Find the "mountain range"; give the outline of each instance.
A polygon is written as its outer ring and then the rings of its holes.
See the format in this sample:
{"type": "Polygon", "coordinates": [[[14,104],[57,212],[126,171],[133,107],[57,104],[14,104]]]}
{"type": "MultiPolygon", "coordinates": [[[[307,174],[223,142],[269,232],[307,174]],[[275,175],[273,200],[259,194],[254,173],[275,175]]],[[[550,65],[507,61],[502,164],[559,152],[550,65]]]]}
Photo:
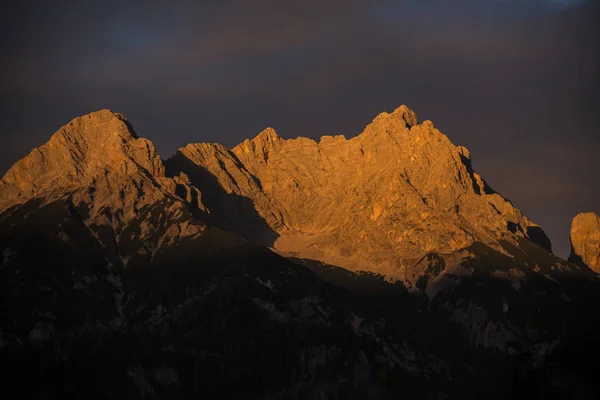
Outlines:
{"type": "Polygon", "coordinates": [[[0,291],[1,295],[0,354],[9,385],[2,389],[9,398],[241,398],[298,399],[427,398],[593,398],[600,395],[594,372],[585,366],[600,356],[598,321],[600,314],[600,216],[585,212],[574,218],[571,231],[572,254],[567,261],[553,254],[547,234],[474,171],[469,150],[454,144],[429,121],[419,122],[415,113],[403,104],[391,113],[380,113],[357,137],[323,136],[318,142],[309,138],[283,139],[272,127],[230,149],[217,143],[193,143],[163,161],[150,140],[139,137],[124,115],[103,109],[75,119],[58,130],[47,142],[13,165],[0,182],[0,291]]]}

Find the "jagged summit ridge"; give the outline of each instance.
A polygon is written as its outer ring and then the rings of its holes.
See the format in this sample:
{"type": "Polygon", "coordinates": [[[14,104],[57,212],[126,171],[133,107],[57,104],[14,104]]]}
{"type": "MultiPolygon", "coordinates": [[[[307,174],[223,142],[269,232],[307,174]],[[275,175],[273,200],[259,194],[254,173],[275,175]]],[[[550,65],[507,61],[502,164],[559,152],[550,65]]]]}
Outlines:
{"type": "Polygon", "coordinates": [[[473,169],[469,150],[456,146],[429,121],[419,123],[416,114],[403,104],[391,113],[381,113],[357,136],[347,139],[342,135],[322,137],[318,142],[308,138],[282,139],[272,127],[230,149],[218,144],[188,144],[164,164],[150,141],[138,137],[122,114],[101,110],[73,120],[58,131],[48,142],[14,165],[2,180],[0,209],[4,209],[35,197],[52,198],[73,197],[76,204],[90,204],[90,221],[109,225],[117,234],[128,223],[138,219],[140,210],[170,203],[172,216],[191,212],[204,221],[270,247],[285,255],[295,255],[327,262],[352,269],[367,269],[405,280],[427,254],[453,255],[480,241],[502,252],[504,241],[515,243],[522,237],[550,250],[549,241],[541,229],[489,187],[473,169]],[[109,210],[123,210],[117,217],[109,210]]]}
{"type": "Polygon", "coordinates": [[[399,122],[402,121],[407,125],[405,126],[409,128],[418,124],[418,119],[416,113],[407,106],[403,104],[397,108],[391,113],[383,112],[376,117],[373,122],[379,121],[383,119],[390,118],[396,118],[399,122]]]}
{"type": "MultiPolygon", "coordinates": [[[[418,124],[417,115],[404,104],[391,113],[380,113],[359,136],[347,139],[343,135],[322,137],[319,142],[307,138],[283,139],[273,131],[266,130],[253,139],[244,141],[229,151],[220,150],[198,154],[183,150],[170,163],[179,165],[182,171],[191,166],[208,172],[224,191],[250,201],[253,210],[276,235],[254,236],[249,238],[271,246],[283,254],[294,254],[323,261],[353,269],[369,269],[403,278],[413,265],[428,253],[452,254],[477,242],[489,244],[502,251],[501,240],[515,242],[518,237],[527,238],[550,250],[550,243],[543,231],[501,196],[494,192],[472,168],[470,152],[464,147],[455,145],[428,120],[418,124]]],[[[221,208],[222,215],[236,215],[236,205],[221,208]]],[[[198,181],[197,186],[201,192],[215,192],[198,181]]]]}
{"type": "Polygon", "coordinates": [[[236,146],[233,150],[234,153],[249,153],[253,154],[257,157],[257,161],[261,163],[266,163],[271,152],[279,148],[283,139],[278,135],[274,128],[268,127],[252,139],[248,139],[236,146]]]}

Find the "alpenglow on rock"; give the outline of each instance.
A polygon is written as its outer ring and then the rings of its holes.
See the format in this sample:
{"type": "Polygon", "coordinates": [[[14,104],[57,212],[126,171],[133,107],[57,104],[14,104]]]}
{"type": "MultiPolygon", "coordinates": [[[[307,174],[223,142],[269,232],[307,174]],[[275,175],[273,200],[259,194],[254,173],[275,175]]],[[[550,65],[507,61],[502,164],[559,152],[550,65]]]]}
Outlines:
{"type": "MultiPolygon", "coordinates": [[[[100,240],[109,266],[126,266],[132,258],[142,264],[154,259],[161,248],[185,238],[200,236],[206,227],[200,221],[192,219],[185,203],[175,193],[177,189],[194,192],[184,181],[170,179],[165,176],[165,167],[152,142],[138,136],[123,115],[104,109],[76,118],[58,130],[47,143],[35,149],[13,165],[0,181],[0,214],[7,218],[31,201],[38,210],[57,202],[64,203],[79,214],[92,233],[100,240]]],[[[32,213],[32,219],[39,219],[32,213]]],[[[201,202],[196,208],[202,209],[201,202]]]]}
{"type": "MultiPolygon", "coordinates": [[[[101,190],[111,187],[123,178],[138,181],[139,185],[144,186],[150,181],[158,183],[164,175],[164,166],[152,143],[148,139],[138,138],[123,115],[107,110],[100,110],[75,119],[57,131],[47,143],[31,151],[29,155],[15,163],[0,181],[0,212],[11,206],[32,198],[40,197],[49,198],[56,194],[86,186],[101,190]]],[[[123,199],[137,198],[132,188],[128,188],[123,199]]],[[[104,194],[96,192],[96,196],[104,194]]]]}
{"type": "Polygon", "coordinates": [[[550,251],[550,242],[541,229],[527,218],[508,201],[493,191],[473,169],[469,151],[461,146],[456,146],[429,121],[418,123],[414,112],[403,104],[392,113],[382,113],[358,136],[347,140],[343,135],[322,137],[318,142],[308,138],[283,139],[271,128],[229,150],[218,144],[192,144],[182,149],[167,163],[168,168],[199,177],[191,183],[207,196],[211,195],[215,221],[242,213],[240,207],[246,207],[255,216],[235,218],[235,224],[228,222],[224,228],[232,229],[252,240],[271,246],[283,255],[313,259],[355,270],[368,270],[405,280],[428,253],[451,255],[479,241],[503,252],[502,242],[518,243],[519,238],[528,239],[550,251]]]}
{"type": "Polygon", "coordinates": [[[318,261],[356,271],[370,271],[423,288],[422,276],[430,280],[447,272],[454,276],[465,271],[448,271],[447,265],[461,269],[462,262],[482,253],[482,247],[513,257],[540,250],[547,262],[531,259],[527,267],[550,270],[556,263],[563,263],[556,271],[569,270],[569,266],[549,254],[550,242],[541,228],[528,219],[508,201],[493,191],[472,168],[470,152],[464,147],[456,146],[429,121],[418,123],[416,114],[406,106],[401,106],[392,113],[381,113],[356,137],[347,140],[343,135],[321,137],[318,142],[308,138],[284,139],[270,128],[230,149],[218,144],[188,144],[163,163],[150,141],[138,137],[125,117],[109,110],[102,110],[77,118],[58,130],[49,141],[16,163],[0,181],[0,213],[9,213],[31,200],[46,205],[58,200],[71,204],[81,213],[83,221],[100,240],[110,266],[142,265],[153,261],[163,248],[202,235],[207,228],[230,232],[229,238],[240,237],[270,247],[283,256],[318,261]]]}
{"type": "Polygon", "coordinates": [[[569,261],[576,263],[585,265],[596,272],[600,274],[600,216],[594,213],[580,213],[572,221],[570,236],[572,249],[569,261]]]}

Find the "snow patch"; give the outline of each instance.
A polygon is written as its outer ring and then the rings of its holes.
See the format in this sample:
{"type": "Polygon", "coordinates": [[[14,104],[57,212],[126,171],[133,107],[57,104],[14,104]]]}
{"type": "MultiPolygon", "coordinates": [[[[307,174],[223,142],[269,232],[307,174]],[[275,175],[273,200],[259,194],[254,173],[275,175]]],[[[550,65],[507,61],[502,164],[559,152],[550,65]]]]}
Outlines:
{"type": "Polygon", "coordinates": [[[119,256],[123,264],[123,266],[127,266],[129,261],[130,261],[132,257],[131,255],[125,257],[121,255],[119,256]]]}
{"type": "Polygon", "coordinates": [[[253,298],[252,300],[257,307],[267,312],[271,317],[271,319],[275,320],[281,323],[286,323],[289,319],[289,314],[286,312],[278,310],[275,304],[271,302],[264,301],[259,298],[253,298]]]}
{"type": "Polygon", "coordinates": [[[7,263],[12,259],[13,259],[16,254],[18,253],[17,251],[10,248],[6,248],[3,253],[3,265],[7,263]]]}
{"type": "Polygon", "coordinates": [[[261,280],[260,277],[256,277],[257,282],[263,286],[274,292],[276,291],[275,285],[272,283],[270,279],[269,279],[266,281],[261,280]]]}
{"type": "Polygon", "coordinates": [[[352,313],[349,319],[349,323],[350,323],[353,329],[354,333],[359,334],[360,328],[360,326],[364,319],[360,317],[353,313],[352,313]]]}
{"type": "Polygon", "coordinates": [[[67,234],[64,232],[62,231],[57,234],[58,238],[64,242],[68,242],[69,238],[67,234]]]}
{"type": "Polygon", "coordinates": [[[122,292],[115,292],[117,293],[113,293],[113,298],[118,314],[122,317],[124,317],[123,310],[123,303],[124,293],[122,292]]]}
{"type": "Polygon", "coordinates": [[[134,367],[129,367],[127,370],[127,374],[129,377],[138,388],[139,390],[139,396],[142,398],[154,394],[154,388],[150,384],[147,378],[148,376],[147,372],[139,365],[134,367]]]}
{"type": "Polygon", "coordinates": [[[54,337],[54,324],[47,322],[37,322],[34,328],[30,331],[28,336],[29,340],[32,344],[42,344],[47,341],[54,337]]]}
{"type": "Polygon", "coordinates": [[[121,289],[123,285],[122,284],[122,280],[120,276],[115,275],[111,273],[107,276],[107,280],[113,284],[116,288],[121,289]]]}
{"type": "Polygon", "coordinates": [[[154,369],[154,379],[161,384],[165,386],[179,386],[179,378],[177,372],[171,368],[166,366],[162,366],[154,369]]]}

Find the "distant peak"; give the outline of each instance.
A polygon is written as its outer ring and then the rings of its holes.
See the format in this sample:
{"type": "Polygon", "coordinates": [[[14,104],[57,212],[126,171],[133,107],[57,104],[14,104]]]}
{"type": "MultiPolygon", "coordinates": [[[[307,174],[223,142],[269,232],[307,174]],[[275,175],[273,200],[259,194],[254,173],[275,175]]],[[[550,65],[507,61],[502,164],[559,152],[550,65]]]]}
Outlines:
{"type": "Polygon", "coordinates": [[[73,119],[71,122],[78,120],[104,120],[117,119],[124,122],[128,120],[123,114],[119,113],[107,108],[108,109],[102,109],[91,112],[80,116],[73,119]]]}
{"type": "Polygon", "coordinates": [[[405,105],[402,105],[397,108],[391,113],[383,112],[377,115],[373,121],[373,123],[387,123],[395,119],[396,120],[401,121],[405,124],[407,128],[410,128],[417,125],[418,121],[416,113],[409,108],[405,105]]]}
{"type": "MultiPolygon", "coordinates": [[[[111,134],[115,132],[124,137],[130,137],[134,139],[140,139],[136,133],[131,124],[123,114],[114,112],[110,109],[101,109],[72,119],[69,123],[62,127],[55,135],[61,136],[68,140],[72,139],[68,133],[74,129],[81,134],[88,136],[93,133],[102,133],[102,136],[111,134]],[[98,130],[98,128],[105,125],[107,129],[98,130]]],[[[96,139],[103,141],[101,136],[96,139]]]]}
{"type": "Polygon", "coordinates": [[[48,195],[60,189],[71,190],[79,185],[87,185],[89,181],[110,175],[115,176],[128,177],[135,173],[145,178],[164,176],[164,165],[153,144],[149,140],[138,137],[125,116],[108,109],[101,109],[73,119],[54,133],[48,142],[33,150],[25,157],[14,164],[6,173],[0,182],[0,211],[7,207],[37,196],[48,195]]]}
{"type": "Polygon", "coordinates": [[[416,113],[407,106],[403,104],[397,108],[396,109],[392,114],[399,118],[403,119],[405,121],[407,125],[411,127],[417,125],[418,121],[416,113]]]}
{"type": "Polygon", "coordinates": [[[276,132],[274,128],[268,127],[251,140],[246,140],[236,146],[231,150],[238,156],[243,153],[251,153],[259,155],[263,162],[266,162],[272,149],[279,147],[282,139],[276,132]]]}
{"type": "Polygon", "coordinates": [[[271,127],[267,127],[256,136],[253,140],[255,142],[275,141],[281,138],[277,133],[274,128],[271,127]]]}

